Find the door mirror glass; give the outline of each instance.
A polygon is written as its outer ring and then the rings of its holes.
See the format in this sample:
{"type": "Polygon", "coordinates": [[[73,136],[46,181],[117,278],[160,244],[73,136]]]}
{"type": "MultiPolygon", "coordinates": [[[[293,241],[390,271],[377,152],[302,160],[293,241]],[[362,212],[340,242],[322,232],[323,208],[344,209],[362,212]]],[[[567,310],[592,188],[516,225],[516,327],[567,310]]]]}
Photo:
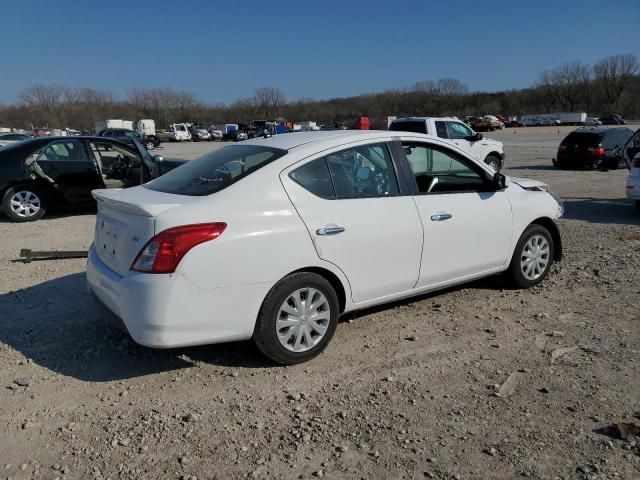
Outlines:
{"type": "Polygon", "coordinates": [[[476,132],[474,139],[477,141],[479,141],[483,139],[483,134],[478,132],[477,134],[476,132]]]}
{"type": "Polygon", "coordinates": [[[160,155],[155,155],[153,158],[154,162],[159,163],[160,163],[164,161],[164,157],[160,155]]]}

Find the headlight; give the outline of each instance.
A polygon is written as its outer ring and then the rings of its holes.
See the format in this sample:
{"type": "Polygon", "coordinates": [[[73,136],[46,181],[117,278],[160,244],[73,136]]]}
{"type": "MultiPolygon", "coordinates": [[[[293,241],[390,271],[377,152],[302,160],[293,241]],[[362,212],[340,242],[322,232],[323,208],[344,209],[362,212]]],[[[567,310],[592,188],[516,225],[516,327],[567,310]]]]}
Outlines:
{"type": "Polygon", "coordinates": [[[547,187],[546,191],[555,199],[558,204],[558,212],[556,218],[562,217],[564,213],[564,209],[563,200],[557,195],[549,189],[547,187]]]}

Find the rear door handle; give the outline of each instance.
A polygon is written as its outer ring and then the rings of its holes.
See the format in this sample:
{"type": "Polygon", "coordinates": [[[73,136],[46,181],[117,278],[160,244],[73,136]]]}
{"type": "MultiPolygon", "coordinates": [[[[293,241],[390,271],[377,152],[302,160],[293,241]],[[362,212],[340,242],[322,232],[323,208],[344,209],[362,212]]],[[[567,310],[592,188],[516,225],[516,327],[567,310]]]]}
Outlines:
{"type": "Polygon", "coordinates": [[[440,213],[442,214],[437,214],[433,215],[430,217],[432,221],[442,221],[447,220],[452,218],[452,215],[448,213],[440,213]]]}
{"type": "Polygon", "coordinates": [[[320,236],[326,236],[335,235],[341,233],[345,231],[345,227],[335,226],[326,226],[320,228],[316,230],[316,234],[320,236]]]}

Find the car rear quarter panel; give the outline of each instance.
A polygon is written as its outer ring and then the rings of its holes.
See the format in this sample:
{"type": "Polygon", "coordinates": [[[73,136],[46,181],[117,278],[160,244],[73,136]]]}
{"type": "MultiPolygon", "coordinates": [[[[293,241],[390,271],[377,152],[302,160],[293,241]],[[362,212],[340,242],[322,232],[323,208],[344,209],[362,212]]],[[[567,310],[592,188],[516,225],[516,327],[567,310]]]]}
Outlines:
{"type": "Polygon", "coordinates": [[[345,277],[337,268],[318,257],[307,230],[288,197],[278,177],[280,169],[277,165],[270,165],[230,186],[226,189],[187,206],[175,208],[161,214],[156,220],[156,232],[178,225],[212,222],[226,222],[227,226],[224,232],[215,240],[196,246],[183,258],[176,273],[185,277],[200,289],[208,290],[239,285],[264,284],[267,290],[290,272],[309,267],[325,268],[339,277],[346,291],[349,285],[345,277]]]}

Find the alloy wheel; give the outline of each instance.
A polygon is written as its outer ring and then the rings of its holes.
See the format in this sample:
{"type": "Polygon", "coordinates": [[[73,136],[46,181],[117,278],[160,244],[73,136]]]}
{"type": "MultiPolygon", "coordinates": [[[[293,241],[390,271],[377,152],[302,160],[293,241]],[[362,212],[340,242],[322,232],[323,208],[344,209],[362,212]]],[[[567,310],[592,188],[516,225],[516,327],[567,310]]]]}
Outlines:
{"type": "Polygon", "coordinates": [[[41,205],[41,200],[34,192],[28,191],[17,191],[11,198],[10,203],[10,207],[14,214],[23,218],[29,218],[35,216],[40,211],[41,205]]]}
{"type": "Polygon", "coordinates": [[[330,305],[325,295],[319,290],[312,288],[302,288],[295,291],[287,297],[280,307],[276,321],[276,334],[281,345],[287,350],[299,353],[308,351],[318,344],[326,334],[330,323],[331,315],[330,305]]]}
{"type": "Polygon", "coordinates": [[[520,265],[522,273],[527,280],[536,280],[545,272],[550,260],[550,248],[549,241],[542,235],[533,235],[526,243],[521,254],[521,260],[520,265]]]}

